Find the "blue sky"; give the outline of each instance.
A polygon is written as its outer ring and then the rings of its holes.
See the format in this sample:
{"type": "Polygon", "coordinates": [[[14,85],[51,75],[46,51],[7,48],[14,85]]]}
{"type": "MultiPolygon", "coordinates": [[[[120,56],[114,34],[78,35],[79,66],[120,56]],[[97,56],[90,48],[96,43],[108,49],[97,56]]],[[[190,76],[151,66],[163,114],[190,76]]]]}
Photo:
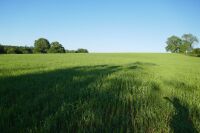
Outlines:
{"type": "Polygon", "coordinates": [[[185,33],[191,33],[200,38],[200,0],[0,0],[0,43],[5,44],[20,45],[25,45],[32,46],[35,40],[41,37],[47,38],[50,42],[55,41],[59,41],[67,49],[87,48],[90,52],[165,52],[165,43],[168,36],[175,35],[180,36],[185,33]]]}

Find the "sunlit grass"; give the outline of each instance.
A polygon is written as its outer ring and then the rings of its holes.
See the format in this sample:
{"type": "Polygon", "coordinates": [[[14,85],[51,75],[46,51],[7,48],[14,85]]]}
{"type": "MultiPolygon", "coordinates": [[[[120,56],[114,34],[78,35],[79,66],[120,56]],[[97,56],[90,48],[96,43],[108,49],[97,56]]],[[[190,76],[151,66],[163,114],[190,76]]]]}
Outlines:
{"type": "Polygon", "coordinates": [[[192,57],[176,54],[139,54],[61,54],[7,55],[0,55],[0,131],[5,132],[58,132],[77,132],[75,131],[96,132],[196,132],[200,131],[200,58],[192,57]]]}

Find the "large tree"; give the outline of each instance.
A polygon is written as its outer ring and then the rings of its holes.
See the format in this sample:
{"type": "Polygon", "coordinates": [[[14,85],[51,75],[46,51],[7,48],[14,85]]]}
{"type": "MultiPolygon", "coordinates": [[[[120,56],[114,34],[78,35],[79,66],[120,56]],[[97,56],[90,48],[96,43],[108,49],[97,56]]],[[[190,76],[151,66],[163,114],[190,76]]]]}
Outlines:
{"type": "Polygon", "coordinates": [[[185,34],[181,37],[183,38],[180,38],[176,36],[172,36],[168,38],[166,44],[167,42],[167,46],[165,47],[167,52],[168,51],[169,51],[173,53],[183,53],[192,52],[193,48],[193,45],[196,43],[198,43],[198,38],[195,36],[191,34],[185,34]]]}
{"type": "Polygon", "coordinates": [[[182,40],[183,45],[184,45],[188,47],[187,51],[190,51],[191,52],[193,48],[193,46],[194,44],[199,42],[197,37],[191,34],[184,34],[182,37],[183,42],[182,40]]]}
{"type": "Polygon", "coordinates": [[[168,38],[166,44],[167,42],[167,46],[165,47],[167,52],[168,51],[169,51],[173,53],[179,53],[180,47],[182,43],[181,37],[180,39],[179,37],[172,35],[174,36],[172,36],[168,38]]]}
{"type": "Polygon", "coordinates": [[[35,41],[34,45],[35,49],[34,47],[34,52],[39,53],[47,53],[48,49],[49,51],[50,45],[50,44],[48,40],[44,38],[39,38],[39,39],[35,41]]]}
{"type": "Polygon", "coordinates": [[[190,45],[187,43],[183,41],[182,42],[182,43],[179,48],[179,53],[188,53],[186,52],[190,51],[190,45]]]}
{"type": "Polygon", "coordinates": [[[50,53],[65,53],[65,49],[64,48],[60,43],[56,41],[57,42],[52,42],[49,50],[47,51],[50,53]]]}

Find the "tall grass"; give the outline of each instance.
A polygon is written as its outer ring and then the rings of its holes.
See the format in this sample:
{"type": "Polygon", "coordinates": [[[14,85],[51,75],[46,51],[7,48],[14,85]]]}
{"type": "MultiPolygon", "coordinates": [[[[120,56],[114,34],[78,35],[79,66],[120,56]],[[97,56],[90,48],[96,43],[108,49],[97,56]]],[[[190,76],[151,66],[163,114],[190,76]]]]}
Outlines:
{"type": "Polygon", "coordinates": [[[200,126],[200,59],[198,58],[175,54],[141,54],[63,54],[33,55],[0,55],[0,131],[3,132],[143,132],[200,132],[200,126]]]}

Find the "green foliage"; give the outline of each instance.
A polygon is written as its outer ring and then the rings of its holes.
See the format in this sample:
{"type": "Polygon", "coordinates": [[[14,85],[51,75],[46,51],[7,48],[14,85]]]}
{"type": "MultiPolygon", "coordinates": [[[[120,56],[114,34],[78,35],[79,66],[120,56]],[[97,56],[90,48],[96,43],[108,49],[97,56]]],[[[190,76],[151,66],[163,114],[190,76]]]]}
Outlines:
{"type": "Polygon", "coordinates": [[[74,52],[78,53],[88,53],[88,50],[87,49],[80,48],[74,52]]]}
{"type": "Polygon", "coordinates": [[[191,48],[189,43],[183,41],[183,44],[179,46],[179,53],[185,53],[189,51],[190,51],[191,48]]]}
{"type": "Polygon", "coordinates": [[[66,53],[88,53],[90,52],[86,49],[80,48],[76,50],[65,50],[66,53]]]}
{"type": "Polygon", "coordinates": [[[196,56],[200,57],[200,48],[195,48],[194,50],[193,48],[192,54],[194,54],[196,56]]]}
{"type": "Polygon", "coordinates": [[[193,45],[196,43],[198,43],[198,38],[195,36],[191,34],[185,34],[181,37],[183,38],[180,38],[176,36],[172,36],[168,38],[166,44],[167,42],[167,46],[165,47],[166,51],[169,51],[173,53],[185,53],[192,52],[193,48],[193,45]]]}
{"type": "Polygon", "coordinates": [[[33,53],[33,47],[29,47],[25,46],[26,47],[20,46],[16,46],[4,45],[0,45],[0,50],[1,52],[0,53],[5,54],[29,54],[33,53]]]}
{"type": "Polygon", "coordinates": [[[4,46],[0,44],[0,54],[4,54],[5,53],[4,46]]]}
{"type": "Polygon", "coordinates": [[[35,41],[34,46],[34,52],[37,53],[47,53],[48,49],[49,51],[50,45],[50,44],[48,40],[44,38],[39,38],[39,39],[35,41]]]}
{"type": "Polygon", "coordinates": [[[151,132],[156,133],[181,132],[200,132],[200,83],[199,68],[200,62],[198,58],[176,54],[108,54],[72,54],[49,54],[45,55],[41,54],[29,55],[8,55],[0,56],[0,130],[2,133],[7,132],[129,132],[142,133],[151,132]]]}
{"type": "Polygon", "coordinates": [[[17,54],[18,52],[17,48],[13,47],[7,47],[6,50],[7,54],[17,54]]]}
{"type": "Polygon", "coordinates": [[[17,46],[4,46],[4,50],[5,50],[7,54],[22,54],[22,48],[17,46]]]}
{"type": "Polygon", "coordinates": [[[52,42],[49,50],[48,49],[48,53],[65,53],[65,50],[63,46],[58,42],[52,42]]]}
{"type": "Polygon", "coordinates": [[[68,53],[76,53],[76,50],[70,50],[66,49],[65,52],[68,53]]]}
{"type": "Polygon", "coordinates": [[[199,42],[197,37],[191,34],[184,34],[182,37],[184,41],[185,41],[191,44],[192,46],[194,43],[198,43],[199,42]]]}
{"type": "Polygon", "coordinates": [[[22,54],[32,54],[33,52],[34,47],[33,49],[33,47],[29,47],[25,46],[26,47],[21,47],[22,54]]]}
{"type": "Polygon", "coordinates": [[[167,42],[166,51],[169,51],[173,53],[179,53],[180,48],[179,50],[181,43],[182,45],[182,41],[179,37],[175,36],[172,36],[168,38],[166,44],[167,42]]]}
{"type": "Polygon", "coordinates": [[[188,45],[188,49],[187,49],[190,53],[192,51],[193,47],[194,44],[199,42],[197,37],[191,34],[185,34],[182,36],[183,42],[184,45],[188,45]]]}
{"type": "Polygon", "coordinates": [[[0,54],[23,54],[40,53],[66,53],[64,52],[69,53],[88,53],[88,50],[86,49],[81,49],[83,48],[76,50],[65,50],[65,48],[58,42],[57,41],[53,42],[50,44],[48,40],[43,38],[39,38],[39,39],[35,41],[34,46],[35,47],[30,47],[24,46],[26,47],[20,46],[3,45],[0,44],[0,54]]]}

